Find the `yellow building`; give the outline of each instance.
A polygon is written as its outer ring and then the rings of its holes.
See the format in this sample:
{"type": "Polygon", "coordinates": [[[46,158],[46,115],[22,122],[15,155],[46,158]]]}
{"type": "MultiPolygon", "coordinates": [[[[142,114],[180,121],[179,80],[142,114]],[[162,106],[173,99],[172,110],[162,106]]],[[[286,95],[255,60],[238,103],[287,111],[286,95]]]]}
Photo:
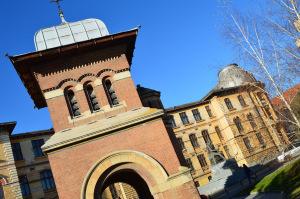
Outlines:
{"type": "Polygon", "coordinates": [[[0,198],[11,199],[21,199],[22,197],[16,168],[12,150],[10,139],[10,135],[12,132],[16,124],[15,122],[8,122],[6,123],[0,123],[0,198]]]}
{"type": "Polygon", "coordinates": [[[0,170],[2,184],[2,192],[0,192],[0,198],[11,199],[22,198],[41,199],[39,198],[48,199],[53,199],[58,198],[54,181],[47,156],[42,152],[41,147],[50,136],[54,133],[52,129],[40,131],[23,133],[21,134],[11,134],[16,123],[14,121],[9,123],[4,123],[0,124],[1,142],[0,155],[1,153],[1,172],[0,170]]]}
{"type": "Polygon", "coordinates": [[[216,87],[210,92],[202,100],[195,102],[173,107],[166,109],[166,113],[169,115],[170,121],[169,123],[172,127],[184,156],[189,167],[191,168],[193,177],[197,186],[207,184],[211,177],[211,165],[219,162],[225,159],[234,158],[240,166],[244,164],[251,166],[257,164],[263,164],[275,157],[285,144],[289,142],[283,130],[279,129],[278,121],[268,97],[264,90],[264,85],[256,80],[253,75],[242,69],[235,64],[231,64],[219,72],[219,81],[216,87]]]}

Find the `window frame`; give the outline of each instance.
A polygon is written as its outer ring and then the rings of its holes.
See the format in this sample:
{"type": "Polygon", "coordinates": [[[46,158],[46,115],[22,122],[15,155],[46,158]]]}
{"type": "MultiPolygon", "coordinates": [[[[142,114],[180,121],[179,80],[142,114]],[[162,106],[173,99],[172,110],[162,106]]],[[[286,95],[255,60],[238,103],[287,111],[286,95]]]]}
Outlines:
{"type": "Polygon", "coordinates": [[[119,99],[113,86],[113,84],[111,80],[110,81],[109,77],[104,77],[106,78],[103,78],[102,82],[106,95],[106,96],[111,107],[118,106],[120,104],[119,99]],[[115,98],[112,97],[113,93],[115,96],[115,98]]]}
{"type": "Polygon", "coordinates": [[[22,175],[20,176],[19,177],[20,188],[21,190],[22,196],[26,197],[31,195],[31,190],[27,175],[22,175]]]}
{"type": "Polygon", "coordinates": [[[169,120],[171,124],[172,129],[173,128],[176,128],[177,126],[174,116],[175,115],[169,115],[169,120]]]}
{"type": "Polygon", "coordinates": [[[47,191],[55,189],[56,187],[52,172],[50,169],[46,169],[40,172],[40,178],[42,185],[44,191],[47,191]]]}
{"type": "Polygon", "coordinates": [[[208,105],[206,106],[205,107],[206,111],[208,115],[210,118],[213,117],[213,114],[211,109],[209,105],[208,105]]]}
{"type": "Polygon", "coordinates": [[[194,148],[199,147],[200,146],[196,135],[195,133],[191,133],[193,134],[189,134],[189,138],[191,143],[194,148]]]}
{"type": "Polygon", "coordinates": [[[241,106],[243,107],[247,106],[247,105],[243,96],[242,95],[238,95],[237,97],[241,106]]]}
{"type": "Polygon", "coordinates": [[[195,121],[199,121],[197,122],[202,121],[202,118],[200,113],[198,109],[192,109],[192,113],[195,120],[195,121]]]}
{"type": "Polygon", "coordinates": [[[45,155],[42,150],[41,148],[42,144],[43,146],[45,142],[43,138],[41,138],[39,139],[31,140],[32,148],[33,153],[35,158],[44,157],[45,155]]]}
{"type": "Polygon", "coordinates": [[[187,158],[185,159],[188,167],[189,169],[190,167],[191,171],[194,171],[195,169],[192,162],[190,158],[187,158]]]}
{"type": "Polygon", "coordinates": [[[24,158],[20,142],[16,142],[11,144],[13,155],[15,161],[20,161],[24,160],[24,158]]]}
{"type": "Polygon", "coordinates": [[[224,101],[226,106],[228,110],[233,110],[234,108],[232,103],[230,99],[229,98],[225,98],[224,101]]]}
{"type": "Polygon", "coordinates": [[[196,156],[198,157],[197,158],[199,162],[202,169],[208,167],[208,165],[205,157],[204,154],[200,154],[196,156]]]}
{"type": "Polygon", "coordinates": [[[180,150],[185,150],[186,149],[185,146],[184,142],[182,138],[183,137],[178,137],[177,140],[178,143],[180,148],[182,149],[180,150]]]}
{"type": "Polygon", "coordinates": [[[243,133],[244,132],[244,128],[242,124],[241,120],[238,116],[234,118],[234,123],[236,127],[237,128],[239,133],[243,133]]]}
{"type": "Polygon", "coordinates": [[[254,118],[252,113],[251,112],[247,114],[247,119],[249,122],[252,128],[254,129],[258,126],[257,125],[254,118]]]}
{"type": "Polygon", "coordinates": [[[224,139],[224,138],[219,127],[220,126],[215,126],[215,131],[217,134],[220,140],[224,139]]]}
{"type": "Polygon", "coordinates": [[[81,116],[81,114],[79,104],[76,98],[75,92],[74,92],[72,88],[68,87],[70,88],[66,88],[64,92],[65,99],[68,107],[69,113],[71,117],[71,118],[75,118],[81,116]],[[70,94],[74,95],[71,98],[70,94]],[[78,108],[74,108],[75,104],[77,107],[78,108]],[[75,112],[78,111],[78,114],[75,112]],[[71,102],[74,101],[74,103],[71,102]]]}
{"type": "Polygon", "coordinates": [[[90,82],[84,85],[84,90],[86,97],[87,100],[89,105],[90,111],[93,113],[99,111],[101,109],[100,106],[100,105],[95,93],[95,89],[94,88],[91,84],[90,82]],[[94,98],[95,99],[92,99],[92,95],[96,96],[94,98]],[[99,108],[95,108],[95,107],[97,104],[99,108]],[[93,100],[94,100],[97,101],[93,103],[93,100]]]}
{"type": "Polygon", "coordinates": [[[183,124],[186,125],[190,124],[188,117],[186,113],[187,112],[182,112],[180,113],[179,114],[180,118],[183,124]]]}
{"type": "Polygon", "coordinates": [[[253,151],[253,147],[249,138],[250,137],[244,137],[243,140],[244,144],[246,147],[248,151],[248,152],[252,152],[253,151]]]}
{"type": "Polygon", "coordinates": [[[257,139],[259,142],[261,146],[265,146],[266,144],[264,139],[261,133],[259,132],[258,132],[255,134],[257,139]]]}

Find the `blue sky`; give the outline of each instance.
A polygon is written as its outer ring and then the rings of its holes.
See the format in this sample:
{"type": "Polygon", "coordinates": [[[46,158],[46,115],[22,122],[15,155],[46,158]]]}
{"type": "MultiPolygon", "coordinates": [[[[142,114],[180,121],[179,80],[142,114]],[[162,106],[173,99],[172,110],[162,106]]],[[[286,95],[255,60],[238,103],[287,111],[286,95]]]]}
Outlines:
{"type": "MultiPolygon", "coordinates": [[[[217,73],[220,68],[233,62],[239,63],[238,56],[224,39],[222,35],[223,18],[221,2],[217,0],[191,0],[187,1],[179,0],[154,0],[148,1],[134,0],[126,1],[122,0],[112,1],[88,0],[63,0],[62,5],[67,21],[75,21],[87,18],[98,18],[104,21],[111,33],[121,32],[142,25],[137,41],[132,68],[132,72],[135,83],[161,91],[163,103],[167,107],[183,104],[200,99],[217,83],[217,73]]],[[[0,41],[0,87],[1,91],[0,106],[0,122],[13,121],[18,121],[15,133],[51,128],[52,126],[49,114],[46,108],[39,110],[33,108],[34,104],[9,60],[4,56],[5,52],[14,55],[34,51],[33,37],[35,32],[41,28],[59,24],[56,7],[47,0],[33,0],[27,1],[11,0],[1,2],[0,11],[1,22],[0,41]]],[[[235,5],[237,9],[247,9],[251,7],[250,0],[236,1],[235,5]]]]}

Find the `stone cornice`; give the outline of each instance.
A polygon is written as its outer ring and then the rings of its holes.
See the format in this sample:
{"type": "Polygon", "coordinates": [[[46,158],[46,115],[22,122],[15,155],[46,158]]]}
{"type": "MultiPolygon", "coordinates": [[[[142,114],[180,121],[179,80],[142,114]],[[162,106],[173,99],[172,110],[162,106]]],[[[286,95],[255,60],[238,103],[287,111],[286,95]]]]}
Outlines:
{"type": "Polygon", "coordinates": [[[164,114],[163,110],[147,108],[143,107],[138,109],[132,110],[118,115],[113,118],[102,119],[102,120],[92,122],[89,124],[84,125],[71,129],[67,129],[60,132],[55,133],[46,143],[46,144],[42,146],[43,151],[47,153],[63,148],[67,147],[100,137],[123,130],[147,121],[153,120],[160,117],[164,114]]]}

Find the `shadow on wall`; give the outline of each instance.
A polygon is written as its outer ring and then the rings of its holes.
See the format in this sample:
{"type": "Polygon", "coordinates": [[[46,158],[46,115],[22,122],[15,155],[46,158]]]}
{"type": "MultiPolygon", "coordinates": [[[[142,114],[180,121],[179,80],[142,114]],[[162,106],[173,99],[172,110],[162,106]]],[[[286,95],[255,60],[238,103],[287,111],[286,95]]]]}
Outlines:
{"type": "Polygon", "coordinates": [[[198,187],[199,192],[202,194],[202,198],[207,198],[208,195],[210,199],[213,198],[231,198],[239,193],[244,190],[252,186],[259,180],[266,175],[273,171],[279,167],[278,161],[272,161],[265,165],[260,165],[260,164],[250,167],[245,166],[239,167],[235,159],[228,159],[216,165],[212,166],[212,178],[210,182],[206,185],[198,187]]]}

